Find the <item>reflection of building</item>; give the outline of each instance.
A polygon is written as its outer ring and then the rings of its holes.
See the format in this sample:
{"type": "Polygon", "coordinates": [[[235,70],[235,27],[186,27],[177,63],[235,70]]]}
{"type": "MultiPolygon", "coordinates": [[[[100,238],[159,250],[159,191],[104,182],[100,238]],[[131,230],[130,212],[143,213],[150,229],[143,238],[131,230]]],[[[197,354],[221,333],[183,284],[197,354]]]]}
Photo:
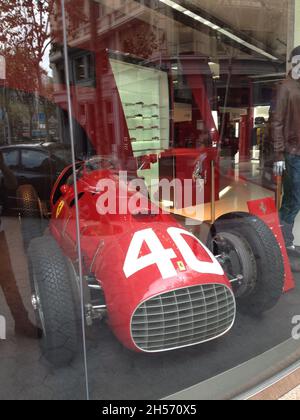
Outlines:
{"type": "MultiPolygon", "coordinates": [[[[105,120],[109,130],[118,131],[118,125],[115,121],[118,111],[110,97],[109,88],[105,94],[107,84],[102,76],[105,71],[102,66],[100,52],[107,48],[144,59],[145,64],[150,62],[168,68],[174,89],[174,113],[178,116],[178,109],[185,109],[185,115],[192,115],[193,128],[189,117],[180,123],[186,123],[184,129],[173,128],[172,135],[182,135],[183,139],[173,139],[176,144],[196,144],[196,138],[203,135],[198,133],[203,117],[192,113],[193,101],[186,80],[188,73],[201,74],[204,79],[206,92],[217,123],[225,122],[219,131],[226,137],[241,130],[234,129],[239,122],[243,131],[243,115],[248,115],[247,133],[241,136],[247,143],[245,150],[249,148],[253,121],[253,107],[270,104],[273,84],[279,73],[284,74],[285,68],[281,61],[275,62],[269,57],[284,57],[286,36],[286,5],[268,2],[268,10],[259,10],[260,22],[257,26],[257,4],[238,2],[223,2],[222,6],[204,1],[192,1],[190,6],[194,15],[204,16],[207,24],[199,24],[191,15],[174,10],[163,2],[120,0],[103,0],[97,3],[86,0],[82,6],[82,10],[88,18],[80,23],[75,30],[69,24],[69,33],[71,81],[73,87],[74,111],[77,120],[83,129],[76,125],[77,152],[85,154],[91,150],[87,145],[86,132],[93,136],[96,144],[102,144],[104,134],[99,122],[105,120]],[[100,110],[97,105],[100,96],[104,97],[105,109],[100,110]],[[276,26],[277,31],[279,42],[274,39],[274,30],[276,26]],[[232,11],[240,17],[237,21],[234,17],[232,11]],[[218,27],[224,31],[213,30],[218,27]],[[234,36],[238,41],[232,43],[234,36]],[[263,26],[267,31],[261,32],[263,26]],[[281,9],[285,14],[280,15],[281,9]]],[[[51,60],[57,85],[55,93],[55,101],[66,110],[66,95],[63,87],[65,80],[61,41],[57,40],[51,60]]],[[[61,135],[65,140],[68,136],[66,120],[67,116],[62,114],[61,135]]]]}
{"type": "MultiPolygon", "coordinates": [[[[129,48],[135,51],[137,56],[146,50],[144,48],[147,44],[148,54],[153,52],[149,50],[147,33],[140,51],[141,44],[131,43],[135,36],[136,31],[145,34],[145,28],[153,32],[153,28],[149,28],[140,18],[145,11],[143,7],[135,2],[126,2],[118,1],[112,2],[116,8],[123,4],[122,12],[102,4],[97,4],[86,1],[83,10],[90,19],[81,22],[79,29],[74,30],[70,35],[70,43],[71,48],[69,53],[71,74],[70,75],[71,83],[74,87],[76,98],[74,102],[74,112],[80,125],[76,124],[75,131],[77,142],[77,152],[85,154],[91,152],[87,145],[85,133],[90,133],[94,136],[97,144],[101,143],[100,130],[96,128],[95,121],[99,119],[97,115],[99,111],[96,106],[97,98],[100,94],[99,89],[95,89],[97,84],[95,80],[96,52],[108,48],[112,50],[123,50],[120,42],[125,44],[129,48]]],[[[62,50],[58,42],[52,50],[51,60],[56,83],[55,100],[62,108],[66,110],[66,92],[62,87],[65,83],[64,66],[62,50]]],[[[115,109],[113,105],[107,104],[107,120],[111,130],[115,130],[116,124],[114,124],[115,109]]],[[[61,123],[61,138],[68,139],[67,114],[62,110],[61,123]]],[[[159,36],[155,27],[156,34],[152,32],[148,35],[154,40],[163,35],[161,31],[159,36]]],[[[106,94],[108,101],[112,93],[108,90],[106,94]]],[[[157,41],[156,45],[160,47],[162,43],[157,41]]],[[[107,85],[104,81],[103,86],[107,85]]]]}

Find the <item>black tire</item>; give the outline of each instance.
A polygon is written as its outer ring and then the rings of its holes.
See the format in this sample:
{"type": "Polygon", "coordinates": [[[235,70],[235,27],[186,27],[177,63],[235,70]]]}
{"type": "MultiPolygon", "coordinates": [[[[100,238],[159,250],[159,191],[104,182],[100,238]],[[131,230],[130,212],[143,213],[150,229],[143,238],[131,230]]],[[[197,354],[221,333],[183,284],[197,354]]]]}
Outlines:
{"type": "Polygon", "coordinates": [[[24,246],[25,250],[27,250],[30,243],[33,239],[43,236],[44,227],[40,201],[38,195],[36,191],[32,185],[23,185],[18,188],[17,193],[17,201],[19,212],[21,219],[21,228],[24,246]]]}
{"type": "Polygon", "coordinates": [[[254,283],[250,280],[248,289],[243,293],[237,296],[237,302],[239,310],[244,313],[255,315],[259,315],[273,308],[278,302],[283,293],[285,276],[283,259],[280,247],[272,231],[262,220],[255,216],[247,213],[231,213],[219,218],[212,227],[209,237],[208,246],[213,251],[213,238],[223,233],[233,235],[239,238],[242,247],[241,239],[249,248],[245,245],[240,251],[243,260],[248,264],[248,269],[254,261],[256,271],[254,283]]]}
{"type": "Polygon", "coordinates": [[[29,266],[31,281],[34,286],[34,293],[37,305],[36,311],[37,321],[44,333],[41,341],[41,345],[44,357],[51,363],[58,367],[66,365],[70,363],[76,355],[78,350],[78,338],[77,323],[74,290],[72,275],[67,262],[61,250],[53,237],[49,236],[34,239],[31,243],[28,250],[29,266]]]}

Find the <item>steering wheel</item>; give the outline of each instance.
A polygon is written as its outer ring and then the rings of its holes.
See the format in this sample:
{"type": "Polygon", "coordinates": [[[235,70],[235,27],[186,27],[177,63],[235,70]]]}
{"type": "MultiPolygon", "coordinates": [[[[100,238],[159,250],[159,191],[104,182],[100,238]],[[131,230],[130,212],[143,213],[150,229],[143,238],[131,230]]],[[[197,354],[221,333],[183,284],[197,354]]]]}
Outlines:
{"type": "Polygon", "coordinates": [[[89,160],[85,163],[85,166],[88,171],[103,170],[111,170],[116,168],[115,163],[110,159],[106,157],[98,156],[100,157],[96,157],[89,160]]]}

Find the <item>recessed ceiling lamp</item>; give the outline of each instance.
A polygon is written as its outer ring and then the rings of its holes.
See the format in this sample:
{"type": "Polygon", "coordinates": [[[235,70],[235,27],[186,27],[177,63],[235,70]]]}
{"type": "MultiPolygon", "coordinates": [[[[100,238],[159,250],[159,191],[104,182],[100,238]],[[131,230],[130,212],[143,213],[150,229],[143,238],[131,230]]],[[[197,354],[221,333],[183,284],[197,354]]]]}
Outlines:
{"type": "Polygon", "coordinates": [[[212,75],[213,79],[219,79],[220,77],[220,64],[216,62],[210,61],[208,64],[210,68],[212,75]]]}
{"type": "Polygon", "coordinates": [[[219,198],[221,199],[226,195],[232,190],[232,186],[228,186],[222,190],[219,194],[219,198]]]}
{"type": "Polygon", "coordinates": [[[249,49],[274,61],[278,61],[279,59],[260,48],[246,41],[227,30],[222,28],[214,23],[202,17],[180,5],[172,0],[159,0],[159,1],[188,16],[193,19],[214,30],[220,33],[230,39],[249,49]]]}

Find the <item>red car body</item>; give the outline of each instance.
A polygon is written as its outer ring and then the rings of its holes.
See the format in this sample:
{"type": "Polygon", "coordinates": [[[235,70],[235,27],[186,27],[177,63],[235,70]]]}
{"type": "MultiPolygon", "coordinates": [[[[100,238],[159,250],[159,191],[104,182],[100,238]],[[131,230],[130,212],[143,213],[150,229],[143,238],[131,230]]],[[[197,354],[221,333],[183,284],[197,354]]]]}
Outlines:
{"type": "MultiPolygon", "coordinates": [[[[231,285],[218,261],[200,241],[178,223],[174,217],[161,211],[156,214],[120,214],[120,191],[118,187],[118,176],[111,170],[89,170],[83,163],[76,182],[79,202],[81,247],[85,275],[93,274],[104,293],[109,325],[118,339],[128,348],[140,352],[155,352],[172,350],[212,340],[221,336],[231,329],[236,316],[236,304],[231,285]],[[115,214],[100,215],[97,205],[101,192],[97,191],[99,180],[108,178],[115,182],[118,206],[115,214]]],[[[52,211],[50,230],[67,257],[75,263],[77,257],[75,193],[74,185],[66,185],[71,168],[66,168],[57,181],[51,197],[52,211]]]]}

